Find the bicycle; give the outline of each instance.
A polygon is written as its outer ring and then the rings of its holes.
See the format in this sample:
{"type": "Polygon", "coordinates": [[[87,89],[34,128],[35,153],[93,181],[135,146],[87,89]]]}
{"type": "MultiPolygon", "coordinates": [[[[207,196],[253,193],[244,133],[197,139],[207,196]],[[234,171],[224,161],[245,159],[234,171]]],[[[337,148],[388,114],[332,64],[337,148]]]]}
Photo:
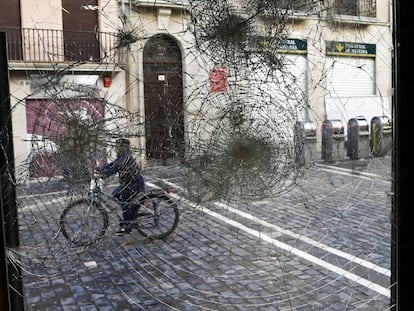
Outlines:
{"type": "MultiPolygon", "coordinates": [[[[96,243],[104,237],[109,226],[109,213],[116,210],[121,211],[118,201],[103,191],[104,181],[102,177],[98,172],[94,172],[90,181],[90,187],[86,197],[70,202],[64,209],[59,219],[60,231],[63,235],[72,245],[79,246],[87,246],[96,243]]],[[[143,192],[139,192],[130,201],[130,205],[133,210],[133,219],[131,223],[132,229],[136,229],[142,236],[152,239],[163,239],[169,236],[176,229],[179,219],[179,212],[177,203],[168,195],[169,191],[153,190],[143,192]]],[[[118,214],[120,220],[123,218],[118,214]]]]}

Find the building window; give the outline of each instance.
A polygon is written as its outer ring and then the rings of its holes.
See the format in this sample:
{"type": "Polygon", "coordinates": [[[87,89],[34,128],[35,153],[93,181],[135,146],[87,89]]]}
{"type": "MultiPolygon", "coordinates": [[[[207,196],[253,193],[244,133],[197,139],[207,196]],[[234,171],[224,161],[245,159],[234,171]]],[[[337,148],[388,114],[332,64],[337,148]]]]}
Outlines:
{"type": "Polygon", "coordinates": [[[334,0],[334,13],[342,15],[360,16],[369,17],[376,17],[376,4],[375,0],[334,0]]]}

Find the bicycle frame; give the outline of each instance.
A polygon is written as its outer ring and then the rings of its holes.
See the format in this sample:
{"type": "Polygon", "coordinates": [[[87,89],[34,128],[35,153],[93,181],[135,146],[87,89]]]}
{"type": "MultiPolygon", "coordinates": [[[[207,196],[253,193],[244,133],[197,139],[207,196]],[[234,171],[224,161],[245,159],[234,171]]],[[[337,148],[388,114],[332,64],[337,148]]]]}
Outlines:
{"type": "MultiPolygon", "coordinates": [[[[118,209],[120,210],[120,202],[118,201],[109,194],[103,191],[104,185],[105,187],[105,182],[101,175],[97,174],[93,174],[95,175],[91,178],[88,196],[92,201],[97,200],[107,209],[111,212],[118,209]],[[104,204],[108,202],[110,204],[104,204]]],[[[149,192],[142,192],[136,193],[129,203],[136,205],[144,204],[145,197],[155,191],[151,191],[149,192]]],[[[119,211],[117,215],[121,218],[119,211]]]]}

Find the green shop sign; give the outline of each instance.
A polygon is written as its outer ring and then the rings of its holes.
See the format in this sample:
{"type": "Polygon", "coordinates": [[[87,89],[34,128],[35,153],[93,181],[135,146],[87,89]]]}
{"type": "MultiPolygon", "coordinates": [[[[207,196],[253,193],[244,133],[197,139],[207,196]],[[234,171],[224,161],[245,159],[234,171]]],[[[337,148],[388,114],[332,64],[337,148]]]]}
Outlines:
{"type": "Polygon", "coordinates": [[[376,57],[376,44],[356,43],[348,42],[330,41],[326,41],[326,55],[331,56],[347,56],[370,57],[376,57]]]}
{"type": "Polygon", "coordinates": [[[283,43],[278,47],[277,52],[282,53],[289,53],[306,54],[307,50],[307,42],[303,40],[299,39],[291,39],[287,38],[289,39],[285,39],[283,43]]]}
{"type": "MultiPolygon", "coordinates": [[[[303,40],[299,39],[292,39],[286,38],[282,43],[277,45],[276,51],[279,53],[287,53],[306,54],[307,50],[307,42],[303,40]]],[[[254,38],[254,41],[251,50],[254,51],[261,51],[268,50],[273,48],[273,44],[268,38],[259,36],[254,38]]]]}

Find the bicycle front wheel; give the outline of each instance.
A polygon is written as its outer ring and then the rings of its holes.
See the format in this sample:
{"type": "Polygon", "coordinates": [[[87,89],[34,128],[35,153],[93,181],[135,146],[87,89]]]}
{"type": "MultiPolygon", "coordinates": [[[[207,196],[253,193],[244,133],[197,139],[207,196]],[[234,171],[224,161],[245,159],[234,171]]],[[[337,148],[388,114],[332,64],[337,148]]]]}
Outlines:
{"type": "Polygon", "coordinates": [[[171,198],[164,194],[148,194],[142,201],[139,209],[137,212],[137,228],[140,233],[146,237],[154,239],[163,239],[170,235],[177,227],[179,219],[179,211],[176,202],[171,198]]]}
{"type": "Polygon", "coordinates": [[[109,216],[105,209],[97,202],[84,198],[70,203],[63,211],[60,218],[60,229],[64,237],[72,244],[76,246],[87,246],[97,242],[103,237],[109,225],[109,216]]]}

